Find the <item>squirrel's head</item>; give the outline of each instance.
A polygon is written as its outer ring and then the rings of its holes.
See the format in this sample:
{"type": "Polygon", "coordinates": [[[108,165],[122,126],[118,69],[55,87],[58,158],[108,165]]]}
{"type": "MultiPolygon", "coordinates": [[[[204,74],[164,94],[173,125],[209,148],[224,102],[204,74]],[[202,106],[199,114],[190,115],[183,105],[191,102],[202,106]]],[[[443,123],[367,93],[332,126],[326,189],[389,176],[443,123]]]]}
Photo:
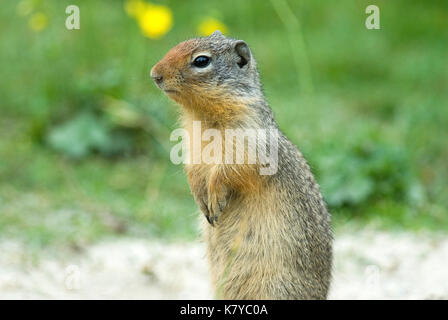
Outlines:
{"type": "Polygon", "coordinates": [[[185,41],[172,48],[151,70],[151,77],[157,85],[161,89],[173,100],[200,115],[221,116],[226,115],[230,116],[260,98],[261,92],[256,63],[246,42],[225,37],[221,32],[215,31],[210,37],[196,38],[185,41]]]}

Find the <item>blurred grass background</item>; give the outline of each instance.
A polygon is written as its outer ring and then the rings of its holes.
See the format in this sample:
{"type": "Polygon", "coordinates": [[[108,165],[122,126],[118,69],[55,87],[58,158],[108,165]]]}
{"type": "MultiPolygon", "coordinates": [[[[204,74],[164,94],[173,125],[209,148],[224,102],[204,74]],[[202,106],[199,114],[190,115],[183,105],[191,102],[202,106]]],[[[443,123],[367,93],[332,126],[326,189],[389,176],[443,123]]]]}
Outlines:
{"type": "Polygon", "coordinates": [[[218,19],[227,29],[227,36],[247,40],[257,59],[265,91],[281,128],[302,151],[310,163],[331,209],[336,230],[348,224],[361,228],[368,224],[387,229],[446,230],[448,225],[448,2],[444,0],[419,2],[379,1],[217,1],[175,0],[160,2],[172,11],[173,27],[163,37],[152,39],[145,37],[134,19],[125,13],[123,1],[50,1],[3,1],[0,10],[1,47],[0,54],[0,236],[9,239],[19,239],[38,247],[57,244],[77,246],[120,234],[171,239],[195,239],[198,211],[192,199],[183,169],[169,162],[169,132],[177,127],[177,108],[150,81],[149,70],[172,46],[185,39],[198,35],[198,25],[206,18],[218,19]],[[77,3],[81,13],[81,29],[70,31],[65,28],[65,7],[77,3]],[[379,5],[381,12],[381,30],[367,30],[365,8],[371,4],[379,5]]]}

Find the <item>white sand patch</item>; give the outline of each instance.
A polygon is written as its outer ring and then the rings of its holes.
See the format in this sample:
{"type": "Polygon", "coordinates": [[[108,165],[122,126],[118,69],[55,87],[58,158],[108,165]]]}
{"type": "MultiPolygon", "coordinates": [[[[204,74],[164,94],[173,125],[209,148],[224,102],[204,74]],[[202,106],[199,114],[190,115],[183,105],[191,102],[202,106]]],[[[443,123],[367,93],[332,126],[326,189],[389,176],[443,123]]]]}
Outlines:
{"type": "MultiPolygon", "coordinates": [[[[197,242],[188,243],[164,244],[160,241],[127,239],[100,243],[88,248],[81,253],[60,254],[56,255],[42,254],[35,260],[19,243],[7,242],[0,243],[0,299],[200,299],[208,299],[213,298],[210,288],[204,245],[197,242]]],[[[397,234],[370,231],[336,236],[335,248],[334,277],[329,299],[448,299],[448,238],[434,235],[416,235],[409,233],[397,234]]]]}

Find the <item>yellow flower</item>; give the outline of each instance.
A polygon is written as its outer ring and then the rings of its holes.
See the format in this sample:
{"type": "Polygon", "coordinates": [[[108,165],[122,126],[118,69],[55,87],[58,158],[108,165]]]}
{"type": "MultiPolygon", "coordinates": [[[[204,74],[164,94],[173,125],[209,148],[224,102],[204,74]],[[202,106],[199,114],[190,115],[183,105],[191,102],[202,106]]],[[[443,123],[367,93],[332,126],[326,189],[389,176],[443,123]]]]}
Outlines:
{"type": "Polygon", "coordinates": [[[221,22],[213,18],[207,18],[200,23],[198,27],[198,33],[202,36],[207,36],[211,35],[214,31],[219,30],[224,34],[227,32],[227,27],[221,22]]]}
{"type": "Polygon", "coordinates": [[[136,18],[138,18],[145,10],[147,6],[147,5],[144,1],[138,0],[126,0],[124,4],[126,13],[130,16],[136,18]]]}
{"type": "Polygon", "coordinates": [[[47,17],[44,13],[38,12],[34,14],[33,14],[29,20],[29,25],[32,30],[36,32],[39,32],[46,28],[48,21],[47,17]]]}
{"type": "Polygon", "coordinates": [[[137,17],[139,25],[143,33],[146,37],[153,38],[159,38],[167,33],[171,29],[173,22],[172,14],[170,9],[166,6],[160,5],[147,4],[143,12],[139,13],[137,17]]]}

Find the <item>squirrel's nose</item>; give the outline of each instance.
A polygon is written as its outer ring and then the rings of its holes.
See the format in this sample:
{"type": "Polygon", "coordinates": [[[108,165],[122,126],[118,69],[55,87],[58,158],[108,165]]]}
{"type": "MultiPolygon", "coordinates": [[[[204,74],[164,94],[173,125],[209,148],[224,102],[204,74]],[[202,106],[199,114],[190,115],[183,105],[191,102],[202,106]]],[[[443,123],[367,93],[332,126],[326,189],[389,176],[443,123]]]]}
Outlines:
{"type": "Polygon", "coordinates": [[[156,75],[158,76],[153,76],[151,77],[159,86],[163,81],[163,76],[156,75]]]}
{"type": "Polygon", "coordinates": [[[157,85],[160,85],[163,81],[163,75],[160,74],[155,71],[153,67],[150,73],[150,77],[155,81],[157,85]]]}

